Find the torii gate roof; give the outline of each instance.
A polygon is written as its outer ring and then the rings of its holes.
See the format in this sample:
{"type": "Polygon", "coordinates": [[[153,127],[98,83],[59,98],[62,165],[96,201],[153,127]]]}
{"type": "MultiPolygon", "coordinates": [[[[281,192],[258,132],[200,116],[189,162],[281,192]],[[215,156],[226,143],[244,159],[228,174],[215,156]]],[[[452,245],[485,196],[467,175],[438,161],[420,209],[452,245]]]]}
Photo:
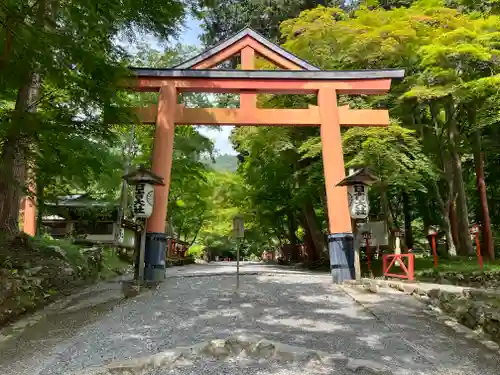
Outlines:
{"type": "Polygon", "coordinates": [[[281,47],[271,42],[251,28],[245,28],[231,37],[219,43],[198,55],[182,63],[170,68],[131,68],[139,79],[145,79],[150,78],[154,80],[162,79],[173,80],[185,79],[260,80],[290,80],[313,81],[327,81],[384,80],[404,78],[404,70],[396,69],[370,70],[321,70],[317,67],[285,50],[281,47]],[[245,47],[251,47],[257,53],[263,56],[277,65],[288,70],[245,70],[223,69],[212,69],[218,64],[238,53],[245,47]]]}

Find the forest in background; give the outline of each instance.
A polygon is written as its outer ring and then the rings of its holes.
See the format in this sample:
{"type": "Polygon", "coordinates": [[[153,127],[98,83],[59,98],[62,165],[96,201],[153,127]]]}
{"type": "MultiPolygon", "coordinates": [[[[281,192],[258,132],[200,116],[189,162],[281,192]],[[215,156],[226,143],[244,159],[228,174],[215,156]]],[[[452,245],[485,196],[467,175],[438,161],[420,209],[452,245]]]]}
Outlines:
{"type": "MultiPolygon", "coordinates": [[[[6,0],[0,8],[0,171],[0,233],[6,237],[19,233],[19,200],[35,186],[40,216],[44,211],[44,203],[63,195],[86,192],[96,198],[116,202],[120,199],[121,177],[127,168],[150,164],[154,127],[134,123],[134,118],[127,108],[156,102],[158,96],[121,91],[118,82],[129,74],[128,66],[169,67],[199,52],[200,47],[169,44],[161,52],[137,41],[144,33],[171,42],[189,12],[200,18],[203,30],[202,41],[206,48],[248,25],[294,54],[323,69],[356,69],[405,68],[407,78],[394,84],[390,94],[378,97],[341,97],[338,103],[356,108],[390,108],[391,126],[387,128],[354,128],[343,131],[346,166],[369,166],[381,181],[370,189],[371,220],[385,220],[392,241],[392,228],[405,228],[407,247],[426,247],[427,228],[439,225],[447,255],[473,256],[474,250],[468,231],[472,223],[483,224],[483,255],[490,260],[499,247],[500,219],[499,94],[500,0],[464,0],[270,1],[266,0],[134,1],[100,1],[6,0]]],[[[201,248],[232,250],[231,221],[234,214],[244,214],[246,224],[245,255],[256,254],[288,244],[306,243],[310,261],[324,257],[326,229],[325,195],[319,128],[243,127],[234,129],[230,139],[238,154],[238,163],[217,155],[212,141],[191,126],[178,126],[176,132],[168,221],[170,234],[201,248]],[[206,162],[219,158],[219,163],[206,162]]],[[[315,96],[259,95],[259,106],[266,108],[302,108],[315,103],[315,96]]],[[[233,95],[190,95],[181,98],[189,106],[234,106],[237,100],[233,95]]],[[[257,65],[262,69],[275,69],[264,60],[257,65]]]]}

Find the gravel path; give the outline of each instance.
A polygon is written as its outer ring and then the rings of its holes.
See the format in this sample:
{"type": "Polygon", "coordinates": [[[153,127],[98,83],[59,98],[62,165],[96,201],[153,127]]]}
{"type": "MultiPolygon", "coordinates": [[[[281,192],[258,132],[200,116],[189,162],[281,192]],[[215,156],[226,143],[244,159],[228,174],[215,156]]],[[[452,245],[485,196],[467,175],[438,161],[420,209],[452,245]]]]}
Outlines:
{"type": "MultiPolygon", "coordinates": [[[[332,285],[329,275],[288,270],[284,268],[247,264],[242,269],[241,291],[238,295],[234,293],[235,278],[227,273],[234,272],[234,265],[196,266],[169,269],[167,280],[156,290],[125,301],[115,306],[113,310],[77,329],[70,338],[63,338],[34,363],[30,362],[28,367],[0,355],[0,373],[8,375],[69,375],[90,367],[149,355],[170,349],[237,335],[245,335],[304,348],[360,359],[390,367],[393,374],[497,375],[500,368],[500,359],[474,342],[457,336],[451,329],[437,322],[422,312],[422,306],[407,297],[403,298],[377,296],[366,302],[368,309],[356,301],[342,289],[332,285]]],[[[213,363],[206,371],[209,361],[202,361],[175,372],[165,369],[152,370],[147,375],[174,374],[272,374],[281,375],[308,374],[347,374],[351,372],[334,367],[305,371],[299,367],[276,366],[269,362],[243,372],[236,360],[213,363]]],[[[357,374],[364,374],[365,369],[359,368],[357,374]]]]}

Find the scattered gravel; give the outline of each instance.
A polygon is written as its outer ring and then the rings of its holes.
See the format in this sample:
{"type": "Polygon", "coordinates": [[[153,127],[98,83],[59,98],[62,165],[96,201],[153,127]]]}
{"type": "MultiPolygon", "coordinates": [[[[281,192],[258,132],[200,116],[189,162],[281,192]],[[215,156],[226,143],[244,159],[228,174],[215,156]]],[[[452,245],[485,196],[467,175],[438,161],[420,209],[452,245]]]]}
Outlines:
{"type": "MultiPolygon", "coordinates": [[[[391,305],[382,300],[377,306],[381,312],[378,317],[359,304],[331,283],[330,275],[299,272],[287,273],[277,269],[275,275],[264,274],[241,276],[241,293],[234,292],[235,276],[224,275],[196,277],[170,277],[155,291],[137,296],[119,305],[99,320],[80,329],[72,338],[54,345],[52,353],[29,372],[15,372],[8,362],[0,363],[0,373],[7,375],[66,375],[116,362],[147,356],[174,348],[189,346],[216,339],[224,339],[236,335],[244,335],[365,361],[355,368],[329,368],[305,369],[295,364],[276,367],[276,363],[268,362],[255,367],[244,367],[236,360],[211,362],[205,358],[175,372],[165,368],[152,369],[147,375],[171,374],[266,374],[270,375],[317,374],[369,374],[368,369],[372,363],[390,367],[393,374],[498,375],[499,358],[488,354],[474,343],[455,337],[453,332],[443,325],[433,321],[414,306],[399,306],[396,300],[391,305]],[[387,323],[395,318],[395,325],[387,323]]],[[[192,272],[194,268],[184,267],[192,272]]]]}

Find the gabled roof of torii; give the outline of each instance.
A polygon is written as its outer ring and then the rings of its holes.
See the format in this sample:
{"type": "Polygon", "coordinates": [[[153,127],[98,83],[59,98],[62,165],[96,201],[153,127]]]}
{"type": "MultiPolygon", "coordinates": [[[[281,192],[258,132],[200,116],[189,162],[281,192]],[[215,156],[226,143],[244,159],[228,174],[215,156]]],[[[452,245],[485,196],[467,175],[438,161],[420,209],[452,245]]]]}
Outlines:
{"type": "Polygon", "coordinates": [[[304,70],[317,71],[321,69],[301,59],[277,45],[273,43],[257,32],[249,27],[245,28],[229,38],[220,42],[207,50],[192,58],[171,68],[172,69],[190,69],[227,49],[246,37],[250,38],[254,40],[264,47],[272,51],[281,57],[293,63],[304,70]]]}

